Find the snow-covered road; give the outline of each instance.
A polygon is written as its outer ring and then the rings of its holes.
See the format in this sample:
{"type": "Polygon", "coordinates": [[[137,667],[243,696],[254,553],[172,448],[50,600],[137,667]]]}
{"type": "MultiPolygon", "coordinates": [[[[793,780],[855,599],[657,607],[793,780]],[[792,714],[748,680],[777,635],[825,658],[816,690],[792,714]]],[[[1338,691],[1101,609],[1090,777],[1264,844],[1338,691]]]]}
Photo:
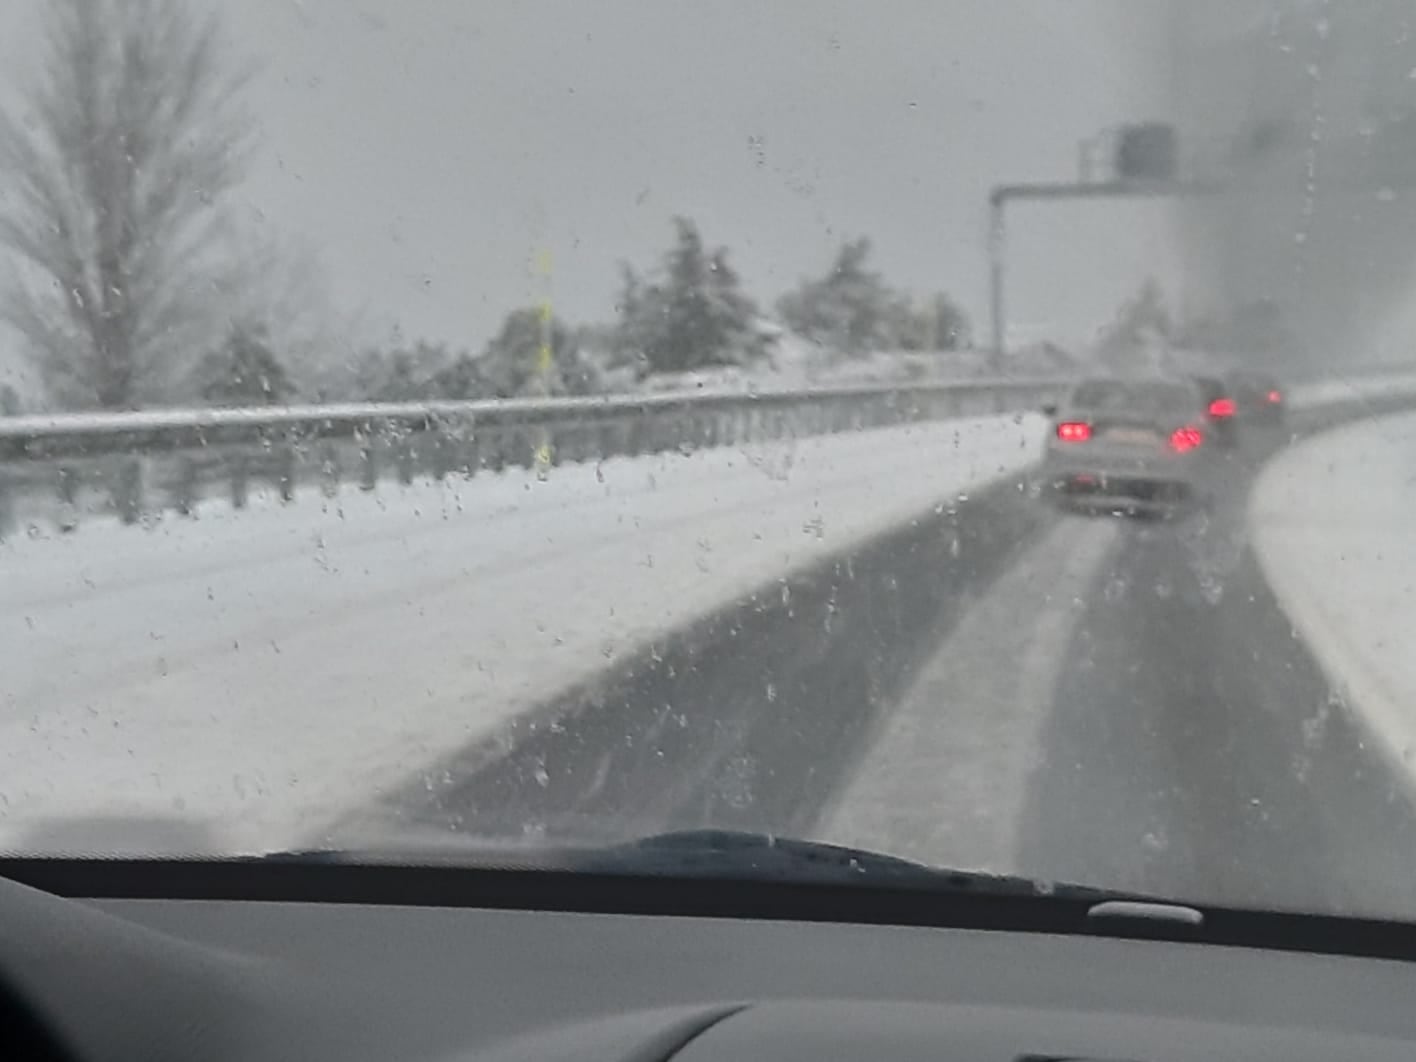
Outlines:
{"type": "Polygon", "coordinates": [[[348,488],[334,500],[306,494],[291,508],[260,499],[242,514],[214,502],[194,520],[171,518],[147,528],[88,522],[72,535],[19,538],[0,544],[0,646],[0,845],[43,820],[95,814],[174,818],[218,826],[222,847],[257,849],[306,842],[344,811],[410,779],[454,750],[662,635],[798,569],[939,506],[1036,458],[1044,426],[1040,417],[976,419],[556,469],[545,482],[520,472],[367,494],[348,488]]]}

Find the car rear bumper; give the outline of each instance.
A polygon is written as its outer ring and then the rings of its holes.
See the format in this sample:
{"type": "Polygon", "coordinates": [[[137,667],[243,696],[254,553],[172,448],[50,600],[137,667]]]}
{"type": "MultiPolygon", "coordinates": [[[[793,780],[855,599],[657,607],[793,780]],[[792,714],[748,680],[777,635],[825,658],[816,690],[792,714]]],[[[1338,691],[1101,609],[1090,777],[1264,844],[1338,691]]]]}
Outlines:
{"type": "Polygon", "coordinates": [[[1223,420],[1211,421],[1209,425],[1209,434],[1219,446],[1226,448],[1233,448],[1238,444],[1237,427],[1233,418],[1227,418],[1223,420]]]}
{"type": "Polygon", "coordinates": [[[1203,505],[1208,496],[1200,476],[1177,474],[1172,470],[1137,468],[1111,468],[1045,463],[1037,470],[1040,493],[1049,500],[1066,508],[1102,512],[1121,512],[1141,514],[1171,515],[1203,505]]]}

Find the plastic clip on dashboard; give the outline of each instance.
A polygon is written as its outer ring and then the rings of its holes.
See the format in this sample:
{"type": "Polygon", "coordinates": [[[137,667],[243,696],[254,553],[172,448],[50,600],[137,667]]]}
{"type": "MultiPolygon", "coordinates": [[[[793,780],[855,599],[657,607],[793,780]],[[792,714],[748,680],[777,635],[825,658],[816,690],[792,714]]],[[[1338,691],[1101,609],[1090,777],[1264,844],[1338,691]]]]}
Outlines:
{"type": "Polygon", "coordinates": [[[1152,927],[1182,925],[1199,929],[1204,923],[1204,917],[1201,911],[1193,907],[1155,902],[1110,900],[1093,904],[1087,911],[1088,921],[1120,922],[1152,927]]]}
{"type": "Polygon", "coordinates": [[[1174,936],[1177,929],[1197,930],[1206,923],[1203,911],[1176,903],[1157,903],[1127,899],[1108,899],[1086,908],[1086,920],[1094,927],[1112,935],[1127,936],[1174,936]]]}

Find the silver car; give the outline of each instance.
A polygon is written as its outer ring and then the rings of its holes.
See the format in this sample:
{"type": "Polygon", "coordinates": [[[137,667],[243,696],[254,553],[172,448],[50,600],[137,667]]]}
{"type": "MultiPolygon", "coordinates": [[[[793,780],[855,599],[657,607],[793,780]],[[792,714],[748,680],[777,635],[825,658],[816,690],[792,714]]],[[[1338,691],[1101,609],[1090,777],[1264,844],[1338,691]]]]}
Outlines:
{"type": "Polygon", "coordinates": [[[1077,384],[1058,408],[1048,410],[1055,416],[1039,472],[1039,484],[1044,495],[1065,508],[1140,515],[1170,516],[1209,504],[1220,449],[1208,417],[1205,398],[1198,384],[1188,379],[1152,378],[1089,378],[1077,384]]]}

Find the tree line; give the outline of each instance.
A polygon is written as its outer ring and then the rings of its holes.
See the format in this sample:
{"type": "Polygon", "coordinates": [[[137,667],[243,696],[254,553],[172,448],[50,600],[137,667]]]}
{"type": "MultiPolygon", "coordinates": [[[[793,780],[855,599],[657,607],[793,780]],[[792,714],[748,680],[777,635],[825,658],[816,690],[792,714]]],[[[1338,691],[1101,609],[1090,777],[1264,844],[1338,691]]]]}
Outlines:
{"type": "MultiPolygon", "coordinates": [[[[586,394],[635,384],[648,376],[756,364],[769,356],[776,323],[844,358],[879,350],[948,351],[967,345],[970,327],[958,305],[941,293],[920,304],[890,287],[871,265],[869,239],[847,240],[822,275],[804,279],[766,312],[747,293],[725,247],[709,247],[691,218],[674,218],[672,243],[649,270],[623,265],[613,321],[574,326],[538,306],[513,309],[483,348],[474,352],[424,340],[365,349],[341,373],[317,372],[302,360],[314,300],[298,298],[303,270],[289,268],[278,249],[254,247],[230,201],[257,146],[256,126],[242,104],[246,74],[230,68],[218,16],[199,17],[184,0],[49,0],[41,68],[16,111],[0,114],[0,242],[15,267],[0,279],[0,318],[15,332],[52,406],[123,409],[178,400],[240,405],[345,399],[388,401],[586,394]]],[[[5,411],[19,405],[13,390],[5,392],[5,411]]]]}
{"type": "MultiPolygon", "coordinates": [[[[707,248],[693,220],[674,218],[674,241],[654,268],[644,273],[624,264],[612,322],[574,326],[538,307],[512,310],[495,336],[476,354],[425,341],[364,351],[344,389],[318,396],[389,401],[583,395],[624,388],[651,376],[757,365],[769,357],[776,332],[770,319],[746,293],[724,247],[707,248]]],[[[866,268],[869,241],[861,239],[845,244],[826,275],[806,280],[778,301],[777,318],[795,334],[847,357],[879,350],[952,351],[968,343],[967,319],[951,300],[941,295],[919,307],[886,286],[877,274],[866,268]]],[[[240,395],[245,401],[288,400],[295,389],[268,348],[258,368],[236,372],[247,385],[240,395]],[[275,394],[252,390],[250,382],[281,380],[275,394]]],[[[232,350],[211,366],[218,379],[239,365],[232,350]]]]}
{"type": "Polygon", "coordinates": [[[1271,363],[1310,355],[1307,340],[1290,327],[1282,306],[1273,299],[1239,302],[1221,311],[1185,316],[1171,312],[1160,284],[1148,277],[1130,298],[1123,302],[1111,320],[1099,333],[1092,353],[1099,364],[1120,372],[1135,366],[1138,351],[1174,349],[1204,351],[1250,358],[1271,363]]]}

